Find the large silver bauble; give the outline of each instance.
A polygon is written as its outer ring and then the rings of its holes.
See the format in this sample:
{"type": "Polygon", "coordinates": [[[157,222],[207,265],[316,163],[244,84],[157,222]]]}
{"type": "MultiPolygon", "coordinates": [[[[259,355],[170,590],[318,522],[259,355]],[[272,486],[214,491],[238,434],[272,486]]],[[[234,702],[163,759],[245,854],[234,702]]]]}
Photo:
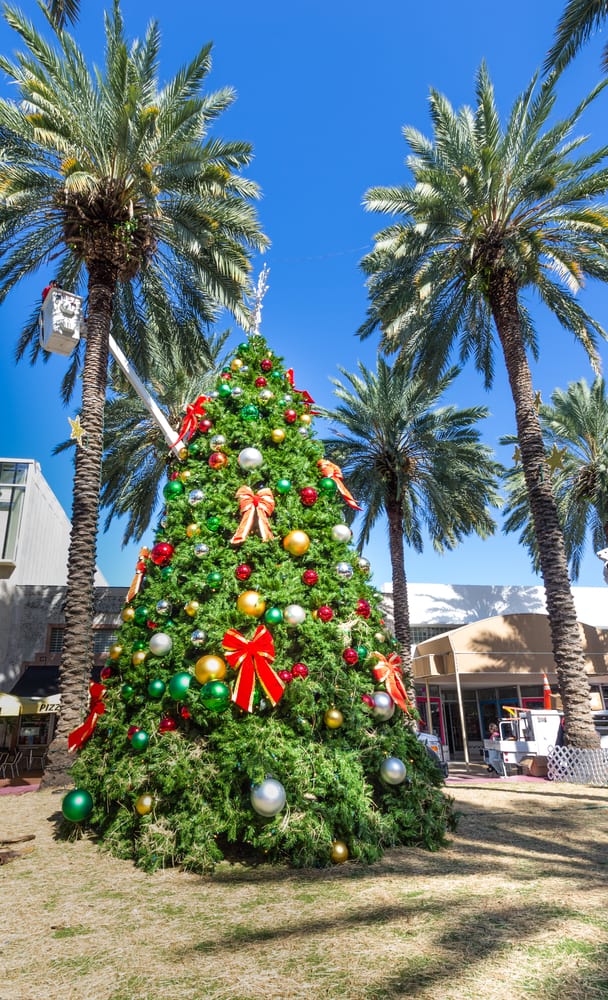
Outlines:
{"type": "Polygon", "coordinates": [[[336,566],[336,573],[339,579],[344,580],[350,580],[353,575],[353,568],[349,563],[341,561],[336,566]]]}
{"type": "Polygon", "coordinates": [[[226,443],[226,437],[221,434],[217,434],[210,438],[210,446],[215,450],[222,448],[226,443]]]}
{"type": "Polygon", "coordinates": [[[264,461],[262,453],[257,448],[251,447],[246,447],[239,453],[237,461],[240,467],[244,470],[253,470],[260,467],[264,461]]]}
{"type": "Polygon", "coordinates": [[[332,527],[331,534],[332,539],[337,542],[344,543],[350,541],[352,534],[351,528],[344,524],[337,524],[332,527]]]}
{"type": "Polygon", "coordinates": [[[286,802],[286,793],[284,788],[280,782],[275,779],[270,778],[266,778],[262,783],[252,788],[250,797],[252,806],[255,812],[264,817],[270,817],[274,816],[282,810],[286,802]]]}
{"type": "Polygon", "coordinates": [[[170,613],[171,606],[168,600],[162,599],[157,602],[156,606],[156,610],[159,615],[166,615],[170,613]]]}
{"type": "Polygon", "coordinates": [[[406,767],[403,761],[396,757],[390,757],[384,760],[380,768],[381,777],[387,784],[394,785],[401,784],[405,779],[407,775],[406,767]]]}
{"type": "Polygon", "coordinates": [[[289,625],[294,626],[301,625],[304,621],[306,617],[306,612],[304,608],[296,604],[291,604],[284,609],[284,621],[289,625]]]}
{"type": "Polygon", "coordinates": [[[210,549],[206,543],[197,543],[194,548],[194,553],[197,558],[202,558],[209,554],[210,549]]]}
{"type": "Polygon", "coordinates": [[[204,630],[200,629],[196,629],[191,633],[190,642],[195,646],[200,646],[204,645],[207,640],[207,634],[204,630]]]}
{"type": "Polygon", "coordinates": [[[232,397],[237,398],[241,397],[243,393],[243,388],[239,386],[234,386],[231,391],[231,393],[232,397]]]}
{"type": "Polygon", "coordinates": [[[151,653],[156,656],[163,656],[170,652],[172,645],[172,639],[167,633],[157,632],[150,637],[149,644],[149,648],[151,653]]]}
{"type": "Polygon", "coordinates": [[[199,489],[194,489],[189,492],[188,499],[191,506],[196,506],[202,502],[205,498],[204,490],[199,489]]]}
{"type": "Polygon", "coordinates": [[[365,575],[369,574],[371,570],[371,565],[369,560],[364,557],[360,557],[358,561],[358,567],[361,573],[365,575]]]}
{"type": "Polygon", "coordinates": [[[387,721],[393,716],[395,709],[395,705],[392,698],[385,691],[378,691],[373,693],[374,706],[373,713],[378,721],[387,721]]]}

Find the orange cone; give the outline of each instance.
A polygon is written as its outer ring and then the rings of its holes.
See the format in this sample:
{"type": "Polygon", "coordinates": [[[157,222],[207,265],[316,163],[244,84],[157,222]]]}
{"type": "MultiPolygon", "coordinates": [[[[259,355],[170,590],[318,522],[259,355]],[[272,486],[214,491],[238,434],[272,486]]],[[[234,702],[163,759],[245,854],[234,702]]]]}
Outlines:
{"type": "Polygon", "coordinates": [[[552,707],[552,694],[550,685],[546,674],[543,674],[543,708],[546,710],[550,710],[552,707]]]}

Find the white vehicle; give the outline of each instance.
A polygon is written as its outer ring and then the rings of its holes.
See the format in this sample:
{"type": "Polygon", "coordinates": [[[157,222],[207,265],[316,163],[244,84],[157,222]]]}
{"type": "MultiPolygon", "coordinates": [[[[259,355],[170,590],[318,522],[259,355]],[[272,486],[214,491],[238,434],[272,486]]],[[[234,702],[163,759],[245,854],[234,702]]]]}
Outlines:
{"type": "MultiPolygon", "coordinates": [[[[484,740],[484,757],[489,769],[502,776],[507,776],[509,766],[518,766],[525,758],[536,757],[547,758],[550,747],[558,746],[563,743],[562,721],[563,711],[540,709],[514,709],[515,715],[507,719],[501,719],[499,726],[499,739],[484,740]]],[[[600,746],[608,749],[608,711],[593,712],[595,726],[600,736],[600,746]]]]}
{"type": "Polygon", "coordinates": [[[416,735],[419,742],[424,744],[428,753],[432,758],[442,773],[444,777],[448,777],[448,764],[444,758],[442,743],[438,736],[425,732],[418,732],[416,735]]]}

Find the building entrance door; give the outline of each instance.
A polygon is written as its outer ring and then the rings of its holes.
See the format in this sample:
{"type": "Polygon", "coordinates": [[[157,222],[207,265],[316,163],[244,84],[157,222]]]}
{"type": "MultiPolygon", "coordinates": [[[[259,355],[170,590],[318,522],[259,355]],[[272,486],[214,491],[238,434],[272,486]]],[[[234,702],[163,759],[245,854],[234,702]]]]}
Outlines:
{"type": "Polygon", "coordinates": [[[429,727],[427,699],[424,695],[417,697],[417,708],[421,718],[420,721],[421,728],[426,732],[439,736],[443,745],[446,742],[445,733],[441,709],[441,700],[437,697],[430,697],[431,711],[431,724],[429,727]]]}
{"type": "Polygon", "coordinates": [[[489,739],[489,727],[490,723],[498,723],[505,713],[503,711],[503,706],[508,705],[512,705],[517,706],[519,703],[517,697],[509,698],[496,698],[489,699],[479,699],[479,709],[482,734],[482,739],[489,739]]]}

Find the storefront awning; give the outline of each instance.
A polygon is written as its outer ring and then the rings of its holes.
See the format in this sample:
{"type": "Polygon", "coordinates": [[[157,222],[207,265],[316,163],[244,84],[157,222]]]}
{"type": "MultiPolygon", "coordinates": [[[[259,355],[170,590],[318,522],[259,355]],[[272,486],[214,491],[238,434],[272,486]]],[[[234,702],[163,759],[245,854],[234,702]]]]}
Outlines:
{"type": "Polygon", "coordinates": [[[0,717],[13,717],[24,715],[46,714],[59,712],[60,708],[60,695],[56,693],[45,698],[29,698],[19,697],[11,694],[0,692],[0,717]]]}

